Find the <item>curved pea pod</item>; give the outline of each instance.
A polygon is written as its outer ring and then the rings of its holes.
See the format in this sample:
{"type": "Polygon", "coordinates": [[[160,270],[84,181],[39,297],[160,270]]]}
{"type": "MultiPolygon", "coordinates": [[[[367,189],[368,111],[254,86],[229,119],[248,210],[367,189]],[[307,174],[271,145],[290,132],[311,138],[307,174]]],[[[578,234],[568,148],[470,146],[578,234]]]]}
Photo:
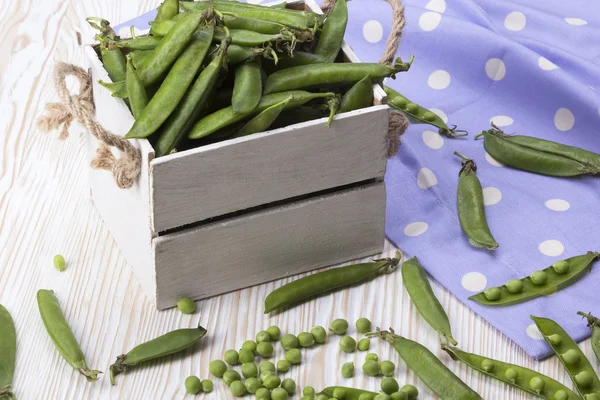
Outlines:
{"type": "MultiPolygon", "coordinates": [[[[179,14],[179,0],[164,0],[157,9],[157,13],[154,22],[158,22],[168,20],[170,20],[179,14]]],[[[154,32],[152,26],[149,32],[154,35],[159,35],[155,32],[154,32]]],[[[159,36],[164,36],[163,34],[159,36]]]]}
{"type": "Polygon", "coordinates": [[[457,348],[442,344],[442,349],[448,353],[453,360],[460,361],[472,368],[490,377],[533,395],[549,400],[563,399],[576,400],[580,397],[571,390],[557,381],[536,371],[521,366],[487,358],[476,354],[465,352],[457,348]],[[541,378],[543,385],[534,389],[529,383],[536,377],[541,378]],[[561,396],[560,392],[563,392],[567,397],[556,397],[557,392],[561,396]]]}
{"type": "Polygon", "coordinates": [[[289,92],[279,93],[262,96],[260,103],[251,113],[234,113],[233,108],[231,106],[212,113],[202,119],[195,124],[188,136],[191,139],[198,139],[209,135],[225,127],[245,119],[256,113],[259,113],[272,106],[284,100],[292,94],[294,99],[288,104],[288,108],[294,108],[313,100],[321,98],[326,99],[335,98],[336,93],[313,93],[302,91],[291,91],[289,92]]]}
{"type": "Polygon", "coordinates": [[[316,47],[314,53],[325,60],[325,62],[333,62],[341,49],[348,20],[348,12],[346,0],[336,0],[336,1],[331,11],[327,16],[325,21],[316,47]]]}
{"type": "Polygon", "coordinates": [[[576,161],[584,165],[600,167],[600,154],[595,153],[587,150],[563,144],[556,142],[528,136],[520,135],[506,135],[506,139],[516,144],[536,150],[551,154],[565,157],[576,161]]]}
{"type": "Polygon", "coordinates": [[[393,108],[399,111],[408,118],[411,123],[418,124],[428,124],[437,127],[439,133],[451,137],[467,136],[467,132],[456,129],[456,125],[451,128],[436,114],[429,110],[411,101],[407,98],[388,86],[384,86],[384,89],[387,95],[387,104],[393,108]],[[456,132],[465,132],[460,134],[456,132]]]}
{"type": "Polygon", "coordinates": [[[260,63],[257,59],[249,62],[241,64],[235,69],[235,77],[232,98],[232,105],[234,113],[248,113],[254,110],[258,105],[262,96],[262,84],[260,63]]]}
{"type": "Polygon", "coordinates": [[[544,338],[563,365],[573,382],[574,386],[583,399],[589,395],[594,394],[600,394],[600,380],[591,364],[577,344],[566,332],[561,326],[551,319],[532,316],[530,316],[540,331],[544,338]]]}
{"type": "Polygon", "coordinates": [[[103,42],[101,41],[99,46],[103,65],[109,76],[113,82],[125,80],[126,72],[126,59],[120,48],[119,48],[111,41],[103,42]]]}
{"type": "Polygon", "coordinates": [[[420,314],[428,323],[428,324],[442,335],[451,343],[455,345],[458,344],[452,335],[451,328],[447,314],[433,292],[424,270],[415,256],[413,258],[403,263],[401,271],[403,279],[403,283],[412,300],[420,314]]]}
{"type": "Polygon", "coordinates": [[[429,349],[418,343],[395,334],[391,328],[390,331],[379,331],[367,334],[367,336],[377,336],[391,344],[402,359],[411,370],[442,400],[482,400],[482,397],[468,386],[442,363],[429,349]]]}
{"type": "Polygon", "coordinates": [[[128,54],[131,57],[133,65],[137,70],[142,63],[152,52],[152,50],[136,50],[132,51],[128,54]]]}
{"type": "Polygon", "coordinates": [[[266,109],[252,119],[242,127],[234,137],[240,137],[267,130],[273,123],[281,113],[288,105],[293,98],[291,94],[287,99],[266,109]]]}
{"type": "Polygon", "coordinates": [[[170,20],[156,21],[157,20],[149,22],[149,24],[151,27],[151,34],[155,36],[163,37],[167,35],[170,30],[176,24],[177,20],[169,19],[170,20]]]}
{"type": "Polygon", "coordinates": [[[484,148],[494,159],[510,167],[539,174],[558,177],[569,177],[578,176],[586,174],[600,174],[600,166],[589,164],[583,164],[573,159],[564,156],[542,151],[513,142],[510,136],[505,134],[495,126],[493,129],[487,130],[476,136],[476,138],[484,136],[484,148]]]}
{"type": "Polygon", "coordinates": [[[476,174],[477,167],[473,161],[464,156],[459,153],[455,152],[455,154],[462,158],[462,166],[459,176],[457,200],[459,221],[464,232],[475,245],[482,247],[488,250],[493,250],[497,248],[498,244],[493,237],[489,229],[486,219],[483,198],[483,194],[481,184],[476,174]]]}
{"type": "Polygon", "coordinates": [[[84,376],[89,382],[97,381],[101,371],[92,370],[87,366],[84,355],[64,316],[57,299],[53,291],[41,289],[37,293],[37,301],[40,314],[45,327],[49,335],[62,357],[75,369],[84,376]]]}
{"type": "Polygon", "coordinates": [[[223,20],[224,25],[230,29],[238,29],[252,31],[265,34],[277,34],[284,30],[289,29],[284,25],[276,22],[240,17],[236,17],[228,15],[225,15],[223,20]]]}
{"type": "Polygon", "coordinates": [[[178,58],[158,90],[154,95],[147,105],[126,136],[128,138],[144,138],[149,136],[155,132],[177,107],[196,75],[210,46],[214,30],[211,26],[197,32],[189,45],[185,50],[178,58]]]}
{"type": "Polygon", "coordinates": [[[393,66],[374,63],[330,63],[312,64],[294,67],[278,71],[269,76],[265,85],[265,94],[275,93],[292,90],[315,87],[335,86],[355,84],[369,74],[376,81],[380,80],[386,77],[394,77],[398,72],[408,71],[414,58],[412,55],[409,62],[404,62],[398,57],[393,66]]]}
{"type": "Polygon", "coordinates": [[[365,390],[339,386],[331,386],[324,389],[319,394],[328,396],[328,398],[333,398],[333,394],[336,389],[343,389],[345,393],[344,399],[347,400],[362,400],[368,396],[372,400],[378,395],[378,393],[365,390]],[[359,397],[363,394],[363,398],[359,397]]]}
{"type": "Polygon", "coordinates": [[[128,353],[118,356],[116,362],[110,366],[110,376],[111,384],[115,385],[114,377],[118,374],[125,371],[129,368],[145,362],[183,351],[192,346],[202,338],[207,332],[205,328],[199,326],[196,328],[189,328],[174,330],[135,347],[128,353]]]}
{"type": "Polygon", "coordinates": [[[591,342],[592,348],[596,357],[599,362],[600,360],[600,319],[596,318],[590,313],[577,312],[577,313],[588,320],[588,326],[591,330],[592,334],[591,338],[591,342]]]}
{"type": "Polygon", "coordinates": [[[267,45],[273,42],[276,46],[280,46],[285,43],[289,43],[289,50],[293,51],[296,40],[294,36],[290,33],[285,31],[275,34],[265,34],[252,31],[236,29],[230,29],[228,36],[223,29],[217,28],[215,32],[214,41],[219,42],[225,37],[229,36],[232,44],[243,46],[260,46],[267,45]]]}
{"type": "Polygon", "coordinates": [[[128,56],[127,61],[127,68],[126,83],[129,102],[132,113],[135,119],[139,118],[141,116],[142,112],[148,103],[148,95],[144,86],[137,74],[133,66],[131,57],[128,56]]]}
{"type": "Polygon", "coordinates": [[[163,38],[158,36],[143,36],[139,37],[126,39],[115,41],[115,46],[122,48],[127,48],[133,50],[153,50],[157,48],[163,38]]]}
{"type": "Polygon", "coordinates": [[[334,291],[338,289],[371,279],[382,273],[391,273],[396,269],[401,257],[398,251],[395,258],[391,258],[337,268],[318,273],[295,280],[274,290],[266,297],[264,302],[265,308],[264,314],[299,303],[318,295],[334,291]]]}
{"type": "Polygon", "coordinates": [[[546,283],[542,284],[534,284],[530,277],[520,278],[521,285],[509,288],[505,285],[498,287],[500,292],[492,296],[486,296],[486,292],[478,293],[468,298],[486,306],[507,306],[521,303],[542,296],[551,294],[574,283],[580,279],[591,270],[593,263],[600,255],[600,253],[592,252],[586,254],[573,257],[558,262],[553,265],[542,270],[546,274],[547,278],[546,283]]]}
{"type": "Polygon", "coordinates": [[[368,107],[372,105],[373,101],[373,86],[371,76],[367,75],[362,79],[351,87],[342,97],[339,109],[340,113],[351,111],[368,107]]]}
{"type": "Polygon", "coordinates": [[[0,390],[0,399],[8,397],[15,400],[15,396],[12,391],[12,382],[15,368],[16,356],[16,332],[14,322],[7,309],[0,304],[0,390]]]}

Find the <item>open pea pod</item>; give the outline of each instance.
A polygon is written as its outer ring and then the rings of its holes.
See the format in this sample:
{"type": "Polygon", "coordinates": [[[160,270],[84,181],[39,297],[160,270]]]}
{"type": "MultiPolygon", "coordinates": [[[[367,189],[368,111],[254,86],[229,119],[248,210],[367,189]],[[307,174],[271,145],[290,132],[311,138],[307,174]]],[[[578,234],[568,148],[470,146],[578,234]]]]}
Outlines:
{"type": "Polygon", "coordinates": [[[324,389],[318,394],[328,396],[328,398],[334,398],[334,393],[337,388],[338,393],[343,392],[344,394],[344,400],[373,400],[378,394],[378,393],[365,390],[352,388],[348,387],[338,386],[331,386],[324,389]]]}

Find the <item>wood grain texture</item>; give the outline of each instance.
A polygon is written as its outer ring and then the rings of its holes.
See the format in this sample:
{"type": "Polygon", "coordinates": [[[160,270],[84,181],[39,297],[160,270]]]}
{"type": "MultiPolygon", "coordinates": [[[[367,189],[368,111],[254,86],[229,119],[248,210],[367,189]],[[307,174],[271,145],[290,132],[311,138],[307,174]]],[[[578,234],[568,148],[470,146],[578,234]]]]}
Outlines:
{"type": "MultiPolygon", "coordinates": [[[[76,30],[91,35],[84,22],[86,16],[102,16],[112,21],[125,21],[157,6],[159,1],[48,0],[44,2],[22,0],[10,2],[0,9],[0,73],[0,302],[8,309],[15,321],[17,332],[17,367],[14,383],[16,394],[20,400],[125,399],[194,399],[184,393],[183,381],[189,374],[208,377],[208,363],[271,324],[278,324],[284,333],[307,331],[315,324],[327,325],[335,317],[344,317],[351,321],[366,315],[377,325],[394,327],[403,335],[420,341],[446,362],[448,366],[486,399],[521,400],[532,397],[485,378],[450,359],[440,351],[436,335],[419,316],[403,288],[400,273],[392,274],[336,294],[322,297],[278,315],[264,315],[259,311],[266,293],[290,280],[282,280],[201,301],[194,315],[182,315],[176,309],[158,312],[147,298],[90,199],[88,178],[89,160],[83,128],[72,126],[70,139],[59,141],[56,134],[42,134],[34,125],[46,102],[57,100],[50,77],[54,61],[59,60],[85,65],[75,37],[76,30]],[[88,383],[61,359],[44,329],[35,304],[35,292],[41,288],[54,289],[67,318],[86,355],[89,365],[105,371],[118,355],[141,342],[173,329],[195,326],[199,321],[210,333],[200,345],[188,351],[119,376],[114,388],[104,376],[98,383],[88,383]],[[68,264],[67,270],[60,274],[51,265],[55,253],[64,254],[68,264]]],[[[568,379],[556,357],[540,362],[530,359],[525,353],[434,282],[433,289],[447,311],[457,339],[464,350],[523,365],[549,375],[568,385],[568,379]]],[[[342,355],[337,346],[338,338],[330,337],[327,345],[304,351],[304,363],[287,374],[297,380],[300,388],[307,383],[318,387],[340,383],[376,390],[379,380],[358,372],[353,380],[342,379],[340,365],[351,358],[360,366],[365,354],[342,355]]],[[[421,391],[420,400],[435,398],[399,360],[385,343],[373,341],[372,350],[397,363],[396,378],[403,383],[415,383],[421,391]]],[[[214,393],[199,398],[232,399],[223,382],[216,382],[214,393]]],[[[593,354],[588,340],[580,345],[592,361],[593,354]]],[[[391,255],[395,249],[387,244],[383,255],[391,255]]],[[[282,357],[281,347],[277,346],[276,360],[282,357]]]]}

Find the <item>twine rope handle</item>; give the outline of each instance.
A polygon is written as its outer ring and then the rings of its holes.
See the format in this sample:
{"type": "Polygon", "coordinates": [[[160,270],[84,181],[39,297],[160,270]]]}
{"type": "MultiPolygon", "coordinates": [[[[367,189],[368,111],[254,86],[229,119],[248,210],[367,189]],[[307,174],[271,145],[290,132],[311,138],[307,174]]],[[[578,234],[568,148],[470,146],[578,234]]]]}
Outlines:
{"type": "Polygon", "coordinates": [[[93,168],[104,169],[112,172],[117,185],[121,188],[131,188],[141,171],[141,152],[126,139],[120,136],[113,134],[102,127],[95,119],[95,109],[92,90],[91,77],[84,69],[71,64],[60,62],[56,66],[54,74],[54,83],[58,94],[63,102],[49,103],[45,106],[47,114],[39,119],[38,126],[42,131],[47,132],[62,127],[59,138],[66,139],[69,134],[68,130],[74,120],[79,122],[102,143],[97,150],[97,154],[91,164],[93,168]],[[65,79],[68,75],[75,77],[79,83],[79,94],[71,94],[67,88],[65,79]],[[112,154],[111,147],[115,147],[123,153],[118,159],[112,154]]]}

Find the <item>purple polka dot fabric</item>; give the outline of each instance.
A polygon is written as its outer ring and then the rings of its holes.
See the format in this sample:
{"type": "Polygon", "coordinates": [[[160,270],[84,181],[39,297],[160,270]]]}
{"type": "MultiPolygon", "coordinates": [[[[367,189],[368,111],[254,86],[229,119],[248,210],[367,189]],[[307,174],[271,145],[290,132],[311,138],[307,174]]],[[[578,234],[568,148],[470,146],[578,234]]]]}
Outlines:
{"type": "MultiPolygon", "coordinates": [[[[490,287],[501,285],[513,278],[522,278],[559,260],[592,251],[600,251],[600,177],[589,176],[571,179],[546,177],[512,169],[502,165],[485,153],[482,140],[473,140],[476,134],[490,127],[491,120],[507,132],[539,137],[600,152],[600,6],[596,1],[528,0],[503,1],[489,0],[405,0],[407,24],[398,54],[405,60],[413,53],[416,58],[411,70],[386,83],[417,103],[431,109],[449,123],[469,132],[469,137],[452,139],[439,135],[433,126],[411,125],[404,136],[399,153],[389,161],[386,177],[387,191],[387,236],[410,256],[417,256],[427,271],[465,304],[514,341],[533,357],[542,358],[551,353],[529,315],[542,316],[557,320],[578,342],[589,335],[589,330],[576,311],[591,311],[600,315],[600,262],[579,282],[557,293],[511,307],[495,308],[483,307],[469,300],[468,296],[490,287]],[[490,228],[500,247],[491,252],[471,246],[459,225],[456,208],[456,197],[460,159],[452,154],[459,151],[477,162],[490,228]]],[[[361,60],[375,62],[383,54],[392,23],[390,6],[384,0],[352,0],[348,5],[350,15],[346,39],[361,60]]],[[[143,30],[154,16],[152,12],[116,27],[118,32],[132,25],[143,30]]]]}

